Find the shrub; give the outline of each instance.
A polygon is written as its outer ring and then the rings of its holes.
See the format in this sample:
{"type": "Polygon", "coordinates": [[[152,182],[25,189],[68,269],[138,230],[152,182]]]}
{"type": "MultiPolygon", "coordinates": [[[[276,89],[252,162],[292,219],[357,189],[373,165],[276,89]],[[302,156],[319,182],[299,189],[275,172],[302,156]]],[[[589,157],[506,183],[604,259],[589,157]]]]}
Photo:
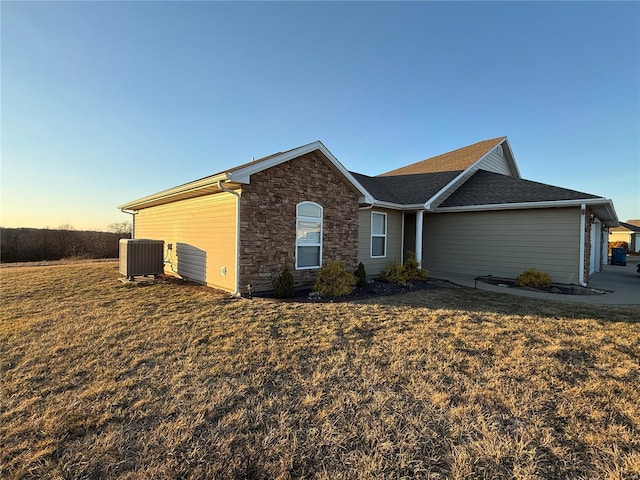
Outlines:
{"type": "Polygon", "coordinates": [[[362,262],[360,262],[358,266],[357,270],[353,271],[356,278],[356,286],[361,287],[366,287],[368,283],[367,280],[365,268],[362,262]]]}
{"type": "Polygon", "coordinates": [[[289,269],[286,265],[283,270],[276,280],[275,287],[275,296],[278,298],[290,298],[294,296],[294,281],[293,276],[289,270],[289,269]]]}
{"type": "Polygon", "coordinates": [[[408,280],[427,280],[428,276],[428,271],[420,268],[420,263],[413,252],[409,252],[405,261],[404,265],[404,269],[408,280]]]}
{"type": "Polygon", "coordinates": [[[540,289],[545,289],[550,287],[552,283],[551,277],[548,273],[540,271],[534,268],[532,268],[522,272],[516,279],[516,285],[522,287],[528,287],[540,289]]]}
{"type": "Polygon", "coordinates": [[[347,271],[342,263],[335,261],[331,261],[322,266],[318,275],[316,282],[313,289],[324,296],[344,296],[351,293],[356,283],[356,276],[347,271]]]}
{"type": "Polygon", "coordinates": [[[403,265],[395,261],[390,262],[380,274],[378,279],[383,282],[397,284],[404,284],[412,280],[426,280],[428,277],[428,271],[420,269],[420,264],[417,260],[414,253],[409,253],[403,265]]]}
{"type": "Polygon", "coordinates": [[[407,274],[404,267],[396,261],[391,261],[379,275],[378,279],[383,282],[397,284],[405,284],[408,280],[407,274]]]}

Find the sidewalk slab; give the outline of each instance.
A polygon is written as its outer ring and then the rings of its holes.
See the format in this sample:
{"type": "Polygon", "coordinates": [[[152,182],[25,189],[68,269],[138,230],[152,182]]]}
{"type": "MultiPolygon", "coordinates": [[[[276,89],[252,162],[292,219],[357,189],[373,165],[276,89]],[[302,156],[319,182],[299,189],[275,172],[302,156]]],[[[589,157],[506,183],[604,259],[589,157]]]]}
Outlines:
{"type": "Polygon", "coordinates": [[[524,297],[567,302],[600,305],[640,305],[640,273],[636,273],[637,261],[631,260],[624,266],[606,265],[603,271],[593,275],[588,284],[590,288],[612,292],[611,293],[591,295],[577,295],[557,294],[532,290],[504,287],[490,284],[475,280],[475,275],[456,274],[445,272],[429,272],[430,278],[444,280],[461,286],[499,293],[524,297]]]}

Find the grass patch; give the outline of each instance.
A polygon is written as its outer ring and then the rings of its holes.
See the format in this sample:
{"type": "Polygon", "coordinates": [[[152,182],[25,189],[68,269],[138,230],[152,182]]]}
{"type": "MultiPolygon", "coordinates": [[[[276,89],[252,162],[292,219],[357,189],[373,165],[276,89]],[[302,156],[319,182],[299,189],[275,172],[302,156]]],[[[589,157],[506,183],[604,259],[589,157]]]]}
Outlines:
{"type": "Polygon", "coordinates": [[[259,300],[229,300],[210,289],[168,280],[140,287],[118,283],[116,263],[79,263],[65,265],[0,269],[2,296],[0,335],[1,354],[0,475],[4,478],[283,478],[350,479],[373,478],[592,478],[631,479],[640,477],[640,308],[610,307],[537,301],[474,290],[430,290],[347,303],[287,303],[259,300]]]}

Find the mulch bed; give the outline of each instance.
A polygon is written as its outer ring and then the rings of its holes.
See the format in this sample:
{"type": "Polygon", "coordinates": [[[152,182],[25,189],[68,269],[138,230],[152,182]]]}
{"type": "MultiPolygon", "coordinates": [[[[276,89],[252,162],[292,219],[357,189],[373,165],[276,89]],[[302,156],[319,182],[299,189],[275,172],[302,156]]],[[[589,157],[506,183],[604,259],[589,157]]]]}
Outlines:
{"type": "Polygon", "coordinates": [[[355,300],[379,297],[399,294],[417,291],[450,288],[463,288],[446,281],[438,280],[427,280],[413,281],[403,285],[381,282],[376,280],[371,282],[365,287],[356,287],[350,295],[338,297],[318,297],[312,294],[312,289],[308,288],[304,289],[296,290],[294,297],[286,299],[279,299],[275,297],[273,293],[259,294],[255,294],[251,298],[276,301],[281,302],[311,302],[315,303],[326,302],[334,303],[339,302],[347,302],[355,300]]]}
{"type": "Polygon", "coordinates": [[[477,283],[479,281],[485,283],[501,286],[508,288],[516,288],[526,290],[538,291],[557,294],[572,295],[598,295],[608,293],[607,291],[599,290],[586,287],[576,284],[564,284],[554,283],[549,288],[543,289],[537,289],[529,287],[520,287],[516,285],[516,280],[511,278],[488,276],[479,276],[474,279],[477,283]]]}

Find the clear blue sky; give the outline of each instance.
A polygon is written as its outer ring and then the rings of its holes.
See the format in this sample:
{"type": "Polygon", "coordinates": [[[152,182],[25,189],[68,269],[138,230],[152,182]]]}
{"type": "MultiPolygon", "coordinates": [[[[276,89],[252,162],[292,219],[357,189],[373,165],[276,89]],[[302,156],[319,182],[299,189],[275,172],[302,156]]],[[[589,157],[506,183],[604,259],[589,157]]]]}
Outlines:
{"type": "Polygon", "coordinates": [[[116,205],[208,175],[262,156],[320,139],[348,169],[372,175],[489,138],[508,135],[523,177],[611,198],[621,220],[640,217],[640,2],[439,3],[427,2],[275,3],[161,2],[1,2],[1,226],[30,228],[71,224],[77,229],[105,229],[109,223],[130,220],[116,205]]]}

